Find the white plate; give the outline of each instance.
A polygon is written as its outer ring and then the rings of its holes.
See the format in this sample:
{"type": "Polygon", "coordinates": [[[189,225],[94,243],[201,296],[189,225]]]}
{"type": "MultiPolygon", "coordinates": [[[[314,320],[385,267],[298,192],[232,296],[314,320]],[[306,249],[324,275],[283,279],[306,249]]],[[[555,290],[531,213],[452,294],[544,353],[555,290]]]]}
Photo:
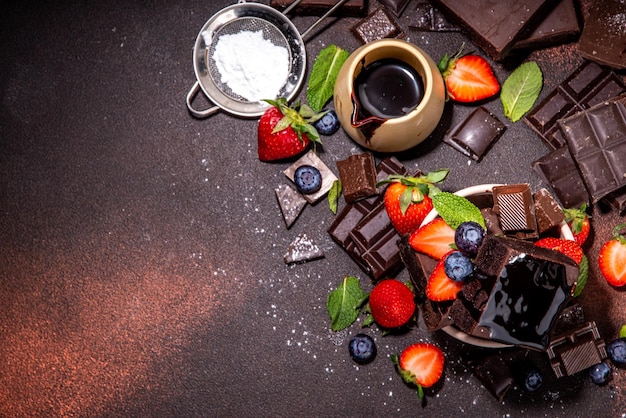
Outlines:
{"type": "MultiPolygon", "coordinates": [[[[498,342],[470,335],[460,330],[454,326],[448,326],[441,329],[451,336],[462,342],[473,345],[486,348],[505,348],[512,346],[498,342]]],[[[455,192],[455,194],[465,197],[478,194],[490,193],[495,186],[500,186],[503,184],[484,184],[468,187],[455,192]]],[[[560,231],[561,237],[565,239],[574,240],[574,237],[571,230],[565,221],[563,221],[560,226],[560,231]]],[[[424,225],[435,219],[438,215],[437,211],[432,209],[421,224],[424,225]]]]}

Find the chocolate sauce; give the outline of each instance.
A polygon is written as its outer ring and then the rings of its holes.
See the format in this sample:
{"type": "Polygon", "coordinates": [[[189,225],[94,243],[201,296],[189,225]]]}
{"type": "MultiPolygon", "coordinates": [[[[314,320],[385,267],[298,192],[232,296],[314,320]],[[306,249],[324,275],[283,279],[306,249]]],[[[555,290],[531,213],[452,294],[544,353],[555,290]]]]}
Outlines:
{"type": "Polygon", "coordinates": [[[487,304],[478,325],[488,327],[490,331],[490,339],[524,346],[537,349],[543,349],[549,344],[549,334],[557,314],[569,294],[566,279],[565,269],[563,265],[547,260],[538,259],[528,254],[522,254],[506,264],[500,275],[492,292],[492,298],[487,304]]]}
{"type": "Polygon", "coordinates": [[[417,71],[403,61],[392,58],[385,58],[374,62],[364,67],[355,80],[352,96],[353,110],[351,123],[353,127],[361,129],[366,137],[370,138],[377,127],[389,119],[403,116],[409,113],[417,107],[423,98],[424,92],[423,80],[417,71]]]}

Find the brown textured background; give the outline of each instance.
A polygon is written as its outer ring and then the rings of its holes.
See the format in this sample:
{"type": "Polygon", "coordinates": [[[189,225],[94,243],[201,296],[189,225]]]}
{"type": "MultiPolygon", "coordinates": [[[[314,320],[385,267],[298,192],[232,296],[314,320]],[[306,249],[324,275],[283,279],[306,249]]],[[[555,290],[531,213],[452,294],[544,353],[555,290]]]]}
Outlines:
{"type": "MultiPolygon", "coordinates": [[[[199,30],[212,14],[233,1],[158,1],[64,2],[22,1],[0,7],[0,377],[0,416],[416,416],[624,416],[626,372],[621,370],[608,387],[597,388],[583,375],[556,382],[549,378],[543,390],[531,396],[517,389],[500,405],[469,372],[461,356],[467,349],[443,333],[430,334],[421,326],[407,334],[383,336],[376,327],[366,330],[378,340],[379,358],[369,366],[356,366],[347,355],[347,339],[359,330],[358,322],[344,333],[331,334],[325,306],[327,294],[346,275],[359,275],[366,290],[372,285],[325,232],[333,218],[324,203],[307,207],[292,229],[285,230],[273,189],[287,180],[281,172],[289,163],[265,164],[256,157],[256,121],[239,119],[222,113],[201,121],[190,117],[183,100],[194,81],[191,50],[199,30]],[[427,408],[420,407],[414,391],[401,382],[387,356],[418,340],[436,341],[448,354],[444,382],[429,395],[427,408]],[[326,259],[286,267],[281,257],[289,244],[302,230],[324,248],[326,259]]],[[[543,185],[529,164],[549,150],[522,122],[512,124],[504,118],[498,99],[486,104],[509,128],[480,164],[473,163],[438,140],[447,127],[473,108],[449,104],[441,126],[427,142],[399,156],[410,169],[452,168],[444,189],[453,190],[482,182],[530,182],[534,189],[543,185]]],[[[591,249],[592,277],[581,302],[608,341],[626,321],[624,293],[607,287],[593,264],[601,243],[622,217],[594,210],[595,238],[591,249]]],[[[581,62],[575,43],[517,58],[537,60],[545,74],[544,97],[581,62]]],[[[360,45],[349,29],[359,18],[331,19],[307,41],[309,63],[330,42],[352,51],[360,45]]],[[[468,40],[462,34],[420,33],[407,30],[414,0],[399,20],[409,39],[437,58],[468,40]]],[[[334,162],[361,150],[341,132],[325,140],[319,156],[335,171],[334,162]]],[[[500,81],[504,81],[514,64],[493,66],[500,81]]],[[[296,15],[294,22],[304,31],[316,18],[296,15]]],[[[379,5],[371,0],[370,12],[379,5]]]]}

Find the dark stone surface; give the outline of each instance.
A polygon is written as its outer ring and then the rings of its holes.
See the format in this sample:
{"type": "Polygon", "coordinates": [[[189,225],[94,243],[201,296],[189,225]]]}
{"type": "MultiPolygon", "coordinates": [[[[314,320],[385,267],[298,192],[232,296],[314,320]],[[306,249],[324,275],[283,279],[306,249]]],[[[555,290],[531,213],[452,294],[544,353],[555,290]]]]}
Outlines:
{"type": "MultiPolygon", "coordinates": [[[[409,332],[384,336],[376,326],[364,331],[376,338],[379,357],[368,366],[358,366],[348,357],[348,338],[361,331],[359,322],[340,334],[331,334],[325,304],[328,293],[347,275],[360,275],[363,289],[369,292],[372,283],[326,232],[334,217],[324,202],[308,206],[290,229],[286,229],[274,193],[291,162],[261,163],[256,156],[256,122],[220,113],[203,120],[193,119],[185,105],[185,96],[195,81],[191,52],[199,30],[210,16],[233,1],[70,2],[57,3],[38,1],[5,2],[0,11],[0,416],[418,416],[620,416],[625,410],[625,371],[619,369],[609,387],[596,387],[583,375],[564,379],[547,378],[541,391],[530,395],[514,387],[500,404],[470,372],[462,356],[473,350],[440,331],[430,333],[421,322],[409,332]],[[421,406],[414,389],[403,384],[387,357],[420,339],[435,342],[445,351],[447,361],[443,381],[428,392],[426,407],[421,406]],[[290,243],[303,231],[324,250],[325,259],[287,266],[282,258],[290,243]]],[[[524,122],[510,123],[496,98],[484,105],[507,125],[507,131],[477,164],[440,141],[448,128],[468,115],[474,107],[448,103],[440,127],[421,145],[397,156],[410,171],[450,168],[452,173],[442,186],[449,191],[480,183],[530,183],[534,191],[545,185],[529,165],[550,150],[524,122]]],[[[607,341],[626,323],[625,294],[606,285],[594,263],[601,244],[621,219],[615,212],[593,208],[594,237],[588,250],[592,275],[579,303],[607,341]]],[[[536,60],[546,76],[541,100],[582,62],[575,44],[515,56],[493,67],[500,82],[524,59],[536,60]]],[[[318,52],[331,42],[351,51],[361,45],[349,30],[359,18],[331,19],[317,28],[307,40],[309,69],[318,52]]],[[[416,4],[412,1],[398,19],[409,39],[438,59],[444,52],[453,53],[469,38],[458,32],[415,32],[407,27],[416,4]]],[[[325,140],[319,155],[328,166],[362,150],[341,131],[325,140]]],[[[303,32],[316,16],[294,16],[295,25],[303,32]]],[[[369,12],[380,6],[377,1],[369,1],[369,12]]],[[[397,277],[409,280],[405,269],[397,277]]]]}

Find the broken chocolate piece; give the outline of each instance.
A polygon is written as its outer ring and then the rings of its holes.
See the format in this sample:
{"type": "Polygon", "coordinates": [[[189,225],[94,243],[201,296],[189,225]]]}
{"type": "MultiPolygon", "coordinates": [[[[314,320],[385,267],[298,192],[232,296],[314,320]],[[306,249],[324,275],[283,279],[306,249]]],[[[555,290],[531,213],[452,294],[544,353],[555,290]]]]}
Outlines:
{"type": "Polygon", "coordinates": [[[578,168],[582,178],[592,199],[592,203],[598,202],[601,198],[626,186],[626,94],[609,101],[601,103],[558,122],[561,130],[567,141],[570,152],[578,168]]]}
{"type": "Polygon", "coordinates": [[[395,20],[382,5],[351,28],[351,30],[356,37],[364,44],[374,41],[386,38],[405,38],[405,33],[395,20]]]}
{"type": "Polygon", "coordinates": [[[285,184],[281,184],[275,190],[275,192],[281,211],[284,220],[287,228],[289,229],[298,217],[306,205],[307,202],[301,194],[291,186],[285,184]]]}
{"type": "Polygon", "coordinates": [[[505,131],[506,127],[499,119],[483,106],[479,106],[468,117],[446,132],[443,141],[457,150],[476,161],[479,162],[489,149],[505,131]]]}
{"type": "Polygon", "coordinates": [[[579,272],[578,265],[568,257],[556,251],[536,246],[530,242],[511,238],[487,235],[475,260],[476,268],[487,275],[495,277],[495,281],[488,300],[478,322],[478,327],[487,328],[490,339],[504,343],[539,350],[545,350],[550,343],[551,332],[560,314],[570,299],[573,287],[577,280],[579,272]]]}
{"type": "Polygon", "coordinates": [[[317,155],[313,150],[310,150],[301,157],[283,172],[291,181],[294,181],[294,175],[297,168],[303,165],[310,165],[318,169],[322,176],[322,186],[316,193],[303,195],[303,196],[309,203],[314,204],[325,196],[332,186],[333,183],[337,178],[321,159],[317,155]]]}
{"type": "Polygon", "coordinates": [[[566,332],[570,332],[587,322],[584,313],[583,308],[577,303],[572,303],[571,305],[566,307],[559,316],[553,331],[554,335],[558,335],[562,334],[566,332]]]}
{"type": "Polygon", "coordinates": [[[532,235],[536,232],[536,221],[534,204],[529,184],[510,184],[512,185],[495,186],[492,191],[494,202],[493,210],[499,217],[500,225],[505,233],[515,233],[519,232],[524,233],[524,237],[532,235]]]}
{"type": "Polygon", "coordinates": [[[434,7],[432,5],[429,1],[418,1],[415,10],[411,15],[411,19],[408,24],[409,28],[418,31],[441,32],[457,32],[461,30],[458,27],[450,23],[440,11],[434,7]]]}
{"type": "Polygon", "coordinates": [[[347,203],[351,203],[359,199],[377,194],[378,192],[376,185],[377,184],[376,171],[373,155],[366,151],[365,153],[353,155],[336,163],[342,185],[344,198],[347,203]]]}
{"type": "Polygon", "coordinates": [[[298,263],[325,257],[323,251],[309,239],[306,233],[302,233],[289,245],[287,253],[284,256],[284,260],[286,264],[298,263]]]}
{"type": "Polygon", "coordinates": [[[577,8],[577,3],[573,0],[560,0],[558,3],[541,22],[539,22],[532,32],[515,43],[513,49],[539,49],[558,45],[573,41],[580,35],[581,31],[580,17],[577,8]]]}
{"type": "Polygon", "coordinates": [[[391,11],[395,16],[399,17],[402,13],[408,4],[410,0],[379,0],[380,5],[381,4],[391,11]]]}
{"type": "Polygon", "coordinates": [[[516,349],[501,352],[491,353],[475,358],[470,359],[468,363],[472,372],[482,384],[499,402],[503,401],[507,393],[514,384],[514,376],[510,366],[524,360],[527,354],[527,350],[516,349]]]}
{"type": "Polygon", "coordinates": [[[577,208],[589,202],[589,196],[579,172],[566,145],[545,155],[532,163],[532,167],[539,175],[550,187],[561,204],[565,208],[577,208]]]}
{"type": "Polygon", "coordinates": [[[585,22],[583,30],[578,43],[578,49],[585,58],[598,62],[598,63],[620,69],[626,68],[626,5],[623,0],[595,0],[590,7],[585,22]]]}
{"type": "Polygon", "coordinates": [[[613,72],[590,61],[586,61],[574,71],[558,86],[551,92],[522,119],[551,149],[558,149],[567,143],[557,124],[558,120],[572,115],[578,112],[615,97],[626,91],[626,85],[622,77],[618,76],[613,72]]]}
{"type": "MultiPolygon", "coordinates": [[[[293,13],[299,15],[321,15],[332,8],[337,2],[337,0],[302,0],[294,9],[293,13]]],[[[354,17],[362,17],[367,14],[368,2],[367,0],[349,0],[339,8],[337,14],[341,16],[354,17]]],[[[282,11],[292,4],[295,0],[270,0],[270,6],[282,11]]]]}
{"type": "Polygon", "coordinates": [[[551,366],[557,377],[571,376],[590,367],[603,361],[607,356],[605,344],[599,333],[595,322],[591,321],[581,325],[563,334],[554,337],[546,350],[551,366]]]}
{"type": "Polygon", "coordinates": [[[513,3],[509,2],[486,0],[433,0],[432,3],[444,13],[449,20],[458,26],[480,47],[496,61],[501,61],[506,57],[516,42],[534,28],[556,2],[552,0],[519,0],[513,3]]]}
{"type": "Polygon", "coordinates": [[[551,230],[558,228],[564,220],[565,216],[562,208],[556,201],[552,195],[544,187],[533,194],[537,227],[539,234],[543,234],[551,230]]]}

